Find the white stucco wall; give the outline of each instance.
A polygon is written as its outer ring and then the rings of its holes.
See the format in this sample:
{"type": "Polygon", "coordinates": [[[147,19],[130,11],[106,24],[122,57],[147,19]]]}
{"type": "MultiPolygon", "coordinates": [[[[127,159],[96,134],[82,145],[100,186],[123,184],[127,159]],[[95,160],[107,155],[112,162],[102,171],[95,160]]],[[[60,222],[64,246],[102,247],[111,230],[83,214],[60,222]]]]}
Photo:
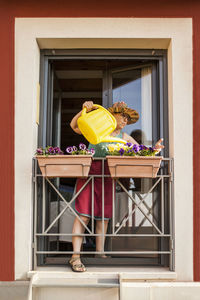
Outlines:
{"type": "Polygon", "coordinates": [[[192,120],[193,87],[192,82],[192,18],[186,18],[77,18],[16,18],[15,23],[15,275],[16,279],[26,278],[26,274],[31,268],[31,221],[32,217],[31,184],[32,160],[37,144],[36,106],[37,84],[39,80],[39,59],[40,51],[39,47],[46,48],[148,48],[168,49],[169,121],[170,157],[174,157],[175,169],[175,238],[176,242],[175,271],[177,272],[178,280],[189,281],[193,280],[193,187],[192,142],[193,137],[192,120]]]}

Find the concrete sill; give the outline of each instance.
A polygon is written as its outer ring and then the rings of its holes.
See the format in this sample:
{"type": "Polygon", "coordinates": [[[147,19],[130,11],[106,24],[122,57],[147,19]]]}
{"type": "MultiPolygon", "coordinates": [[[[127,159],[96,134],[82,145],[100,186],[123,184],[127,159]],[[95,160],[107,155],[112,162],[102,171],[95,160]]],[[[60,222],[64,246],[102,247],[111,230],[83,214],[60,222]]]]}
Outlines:
{"type": "Polygon", "coordinates": [[[56,286],[87,287],[118,287],[120,283],[142,281],[142,282],[155,281],[172,281],[176,280],[177,276],[176,272],[172,272],[165,268],[127,268],[111,267],[113,268],[87,267],[88,271],[83,273],[76,273],[72,272],[70,268],[54,267],[41,267],[37,270],[28,272],[28,277],[32,279],[32,287],[56,286]]]}

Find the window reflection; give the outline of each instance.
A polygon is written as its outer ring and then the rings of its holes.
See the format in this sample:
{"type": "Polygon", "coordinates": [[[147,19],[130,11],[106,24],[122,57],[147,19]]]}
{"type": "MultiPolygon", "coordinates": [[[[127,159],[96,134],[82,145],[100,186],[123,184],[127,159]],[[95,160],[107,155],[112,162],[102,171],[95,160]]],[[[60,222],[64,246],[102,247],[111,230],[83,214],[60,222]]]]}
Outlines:
{"type": "Polygon", "coordinates": [[[152,92],[151,88],[152,84],[152,67],[144,67],[144,68],[115,72],[113,74],[113,102],[124,101],[129,107],[134,109],[139,112],[140,118],[137,122],[126,127],[126,132],[130,135],[139,143],[147,145],[152,145],[152,92]]]}

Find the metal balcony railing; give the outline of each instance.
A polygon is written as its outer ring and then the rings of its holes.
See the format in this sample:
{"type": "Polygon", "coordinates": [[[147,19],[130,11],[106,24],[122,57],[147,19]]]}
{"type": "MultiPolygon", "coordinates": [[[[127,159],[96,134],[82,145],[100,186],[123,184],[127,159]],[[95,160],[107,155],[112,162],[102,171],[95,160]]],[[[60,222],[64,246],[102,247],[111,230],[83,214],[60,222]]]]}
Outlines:
{"type": "MultiPolygon", "coordinates": [[[[95,233],[94,206],[94,179],[98,177],[102,178],[102,220],[104,220],[104,179],[111,176],[104,174],[104,163],[102,163],[102,175],[89,175],[85,183],[79,191],[65,197],[60,190],[60,179],[44,177],[42,176],[38,166],[37,159],[33,157],[33,211],[34,215],[33,220],[33,268],[37,267],[39,259],[43,256],[70,255],[74,253],[72,249],[65,251],[59,249],[53,250],[50,248],[48,239],[56,239],[58,245],[61,236],[71,239],[74,236],[82,236],[84,239],[98,236],[102,236],[102,252],[97,252],[93,250],[87,251],[81,250],[79,253],[86,256],[90,256],[96,254],[106,254],[116,256],[131,257],[131,255],[165,255],[169,256],[169,269],[174,270],[174,227],[173,214],[174,210],[173,193],[173,180],[174,176],[173,165],[173,159],[169,158],[164,158],[161,164],[160,170],[156,178],[151,180],[151,185],[147,186],[146,190],[142,189],[138,190],[134,185],[134,179],[130,179],[128,188],[121,179],[112,179],[112,217],[109,223],[109,228],[108,232],[104,232],[104,224],[102,221],[102,234],[95,233]],[[142,249],[136,250],[134,243],[129,243],[128,249],[119,250],[115,248],[105,249],[104,242],[105,238],[113,238],[118,241],[122,238],[139,238],[159,238],[159,249],[146,251],[142,249]],[[86,225],[82,220],[74,208],[74,204],[77,197],[89,182],[92,182],[92,214],[90,226],[86,225]],[[67,211],[73,216],[78,218],[85,228],[85,233],[81,234],[74,234],[66,228],[66,232],[60,232],[60,222],[67,211]],[[127,207],[126,212],[120,220],[116,220],[117,207],[116,197],[119,190],[126,198],[127,207]],[[56,212],[54,208],[54,216],[50,218],[52,198],[57,201],[56,212]],[[147,224],[151,229],[149,232],[141,231],[147,224]],[[128,230],[124,230],[127,226],[128,230]]],[[[100,160],[105,161],[105,158],[94,158],[100,160]]]]}

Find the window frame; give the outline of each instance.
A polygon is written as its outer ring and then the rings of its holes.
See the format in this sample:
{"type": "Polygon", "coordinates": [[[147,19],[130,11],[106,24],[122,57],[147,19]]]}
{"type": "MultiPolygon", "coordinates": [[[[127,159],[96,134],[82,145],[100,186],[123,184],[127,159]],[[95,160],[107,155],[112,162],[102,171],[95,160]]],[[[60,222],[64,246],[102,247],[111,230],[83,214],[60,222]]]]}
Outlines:
{"type": "MultiPolygon", "coordinates": [[[[153,138],[152,144],[155,144],[159,137],[163,137],[164,139],[165,149],[161,151],[164,157],[169,157],[169,135],[168,112],[168,95],[167,50],[161,49],[157,50],[151,49],[143,49],[121,50],[112,49],[100,50],[96,49],[90,50],[86,49],[82,50],[73,49],[69,50],[42,49],[41,51],[40,62],[40,117],[38,129],[38,147],[44,147],[52,144],[52,140],[50,132],[45,128],[51,127],[52,105],[52,102],[50,102],[51,105],[47,105],[49,97],[52,99],[52,85],[47,84],[53,81],[53,70],[51,62],[55,60],[63,60],[68,59],[77,60],[75,59],[96,60],[114,59],[127,60],[140,59],[144,62],[150,59],[158,63],[153,65],[152,70],[152,107],[153,115],[157,115],[157,119],[152,116],[152,133],[156,132],[156,134],[153,138]],[[159,97],[159,101],[157,102],[158,97],[159,97]]],[[[103,92],[104,94],[106,85],[108,96],[103,98],[102,102],[105,107],[112,106],[112,78],[111,73],[107,74],[108,82],[104,85],[103,92]]],[[[165,258],[162,259],[164,264],[165,258]]]]}
{"type": "MultiPolygon", "coordinates": [[[[50,134],[44,131],[50,123],[49,117],[52,112],[52,107],[47,105],[48,99],[53,94],[47,81],[51,80],[52,73],[51,62],[52,60],[77,59],[118,59],[123,60],[136,59],[149,60],[149,59],[157,61],[157,66],[153,67],[152,74],[152,111],[159,116],[157,118],[153,118],[152,131],[156,132],[155,128],[159,128],[158,135],[153,137],[153,142],[154,144],[159,137],[164,137],[165,149],[163,150],[165,157],[169,157],[169,135],[168,112],[168,84],[167,80],[168,76],[167,69],[167,50],[163,49],[156,50],[152,49],[131,49],[124,50],[108,49],[104,50],[96,49],[91,50],[85,49],[78,50],[76,49],[66,50],[60,49],[56,50],[52,49],[41,49],[40,64],[40,117],[38,129],[38,147],[41,146],[45,147],[46,145],[51,144],[50,134]],[[159,106],[158,110],[156,100],[159,96],[159,106]],[[48,108],[48,114],[45,113],[48,108]],[[159,124],[155,120],[159,120],[159,124]]],[[[102,104],[107,107],[112,105],[112,97],[108,97],[108,100],[102,104]]]]}

